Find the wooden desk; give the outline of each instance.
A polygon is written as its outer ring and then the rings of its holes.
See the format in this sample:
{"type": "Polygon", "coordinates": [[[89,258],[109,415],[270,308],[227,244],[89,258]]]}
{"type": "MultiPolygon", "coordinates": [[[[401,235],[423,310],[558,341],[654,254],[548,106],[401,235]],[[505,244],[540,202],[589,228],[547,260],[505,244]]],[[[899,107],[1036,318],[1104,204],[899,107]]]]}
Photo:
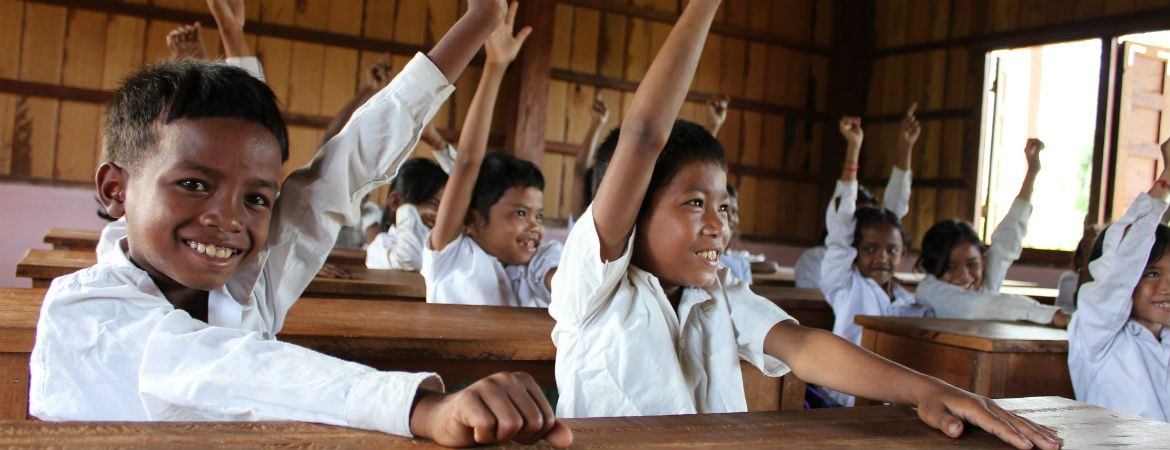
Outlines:
{"type": "Polygon", "coordinates": [[[863,327],[862,346],[873,352],[926,374],[937,377],[960,388],[993,398],[1045,395],[1073,398],[1074,394],[1067,365],[1068,331],[1022,322],[1010,322],[952,319],[857,316],[854,322],[863,327]]]}
{"type": "MultiPolygon", "coordinates": [[[[425,301],[426,291],[423,277],[415,272],[372,269],[361,267],[349,267],[352,279],[314,278],[305,291],[305,295],[326,298],[350,298],[416,301],[425,301]]],[[[33,288],[47,288],[54,278],[92,266],[96,263],[96,256],[92,250],[54,250],[30,249],[18,263],[16,269],[17,277],[32,278],[33,288]]]]}
{"type": "MultiPolygon", "coordinates": [[[[278,339],[299,345],[346,360],[362,363],[382,370],[433,371],[440,374],[449,388],[498,371],[527,371],[545,388],[555,388],[554,366],[556,350],[551,341],[553,321],[545,309],[431,304],[407,302],[377,302],[335,299],[302,299],[291,309],[278,339]]],[[[0,420],[22,419],[27,413],[29,355],[35,342],[35,328],[45,290],[0,288],[0,420]]],[[[750,410],[802,409],[805,383],[790,374],[780,379],[765,376],[752,366],[742,363],[744,384],[750,410]]]]}
{"type": "MultiPolygon", "coordinates": [[[[769,273],[753,273],[752,277],[753,281],[753,287],[760,285],[767,285],[785,287],[790,287],[795,286],[795,280],[796,280],[794,267],[788,266],[779,266],[775,272],[769,273]]],[[[897,272],[896,275],[901,283],[905,286],[909,287],[916,286],[924,278],[924,274],[908,272],[897,272]]]]}
{"type": "MultiPolygon", "coordinates": [[[[1011,448],[986,432],[972,429],[955,441],[922,423],[911,408],[877,406],[797,411],[617,418],[561,419],[574,431],[574,449],[609,448],[690,448],[863,449],[878,448],[918,449],[925,448],[995,449],[1011,448]]],[[[61,423],[14,421],[0,423],[0,445],[7,447],[200,448],[349,448],[426,449],[441,448],[432,443],[342,427],[295,422],[141,423],[61,423]]],[[[1122,448],[1169,448],[1170,425],[1056,397],[1001,399],[1000,406],[1057,430],[1069,449],[1122,448]]],[[[521,448],[517,444],[493,448],[521,448]]]]}
{"type": "MultiPolygon", "coordinates": [[[[52,245],[54,250],[65,250],[94,251],[100,238],[100,231],[51,228],[43,238],[43,242],[52,245]]],[[[365,250],[339,249],[332,250],[326,262],[348,268],[353,267],[365,267],[365,250]]]]}

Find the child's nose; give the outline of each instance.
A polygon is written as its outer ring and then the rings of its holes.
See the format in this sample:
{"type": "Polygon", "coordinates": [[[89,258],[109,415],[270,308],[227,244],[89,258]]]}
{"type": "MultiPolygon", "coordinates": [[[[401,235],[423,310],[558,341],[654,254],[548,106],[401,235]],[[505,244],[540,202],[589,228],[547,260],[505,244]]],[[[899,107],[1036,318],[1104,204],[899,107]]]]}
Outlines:
{"type": "Polygon", "coordinates": [[[236,201],[225,196],[211,201],[201,217],[201,222],[203,225],[215,227],[225,232],[241,232],[244,228],[243,224],[244,206],[242,201],[236,201]]]}

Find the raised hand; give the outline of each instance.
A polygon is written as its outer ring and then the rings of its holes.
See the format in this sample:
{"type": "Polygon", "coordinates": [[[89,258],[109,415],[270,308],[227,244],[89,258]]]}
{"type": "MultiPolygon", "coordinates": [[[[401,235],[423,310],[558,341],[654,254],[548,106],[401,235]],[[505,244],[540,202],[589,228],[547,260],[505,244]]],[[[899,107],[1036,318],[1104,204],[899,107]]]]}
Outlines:
{"type": "Polygon", "coordinates": [[[1029,138],[1025,146],[1024,151],[1028,165],[1028,171],[1031,173],[1039,172],[1041,168],[1040,156],[1040,152],[1045,148],[1045,144],[1041,140],[1034,138],[1029,138]]]}
{"type": "Polygon", "coordinates": [[[440,445],[456,447],[514,441],[530,444],[545,438],[552,446],[562,448],[571,445],[572,433],[566,425],[556,420],[553,410],[532,377],[525,373],[511,373],[498,373],[480,380],[455,394],[420,393],[420,398],[411,415],[410,425],[413,434],[431,439],[440,445]]]}
{"type": "Polygon", "coordinates": [[[516,57],[532,30],[531,26],[525,26],[513,35],[514,22],[518,7],[518,3],[514,0],[508,7],[504,21],[491,33],[484,45],[488,63],[505,64],[511,63],[516,57]]]}
{"type": "Polygon", "coordinates": [[[604,102],[600,91],[596,91],[594,97],[590,111],[592,119],[595,123],[603,124],[607,121],[610,112],[607,106],[604,102]]]}
{"type": "Polygon", "coordinates": [[[379,91],[383,88],[391,81],[393,69],[389,61],[389,54],[384,54],[373,64],[367,69],[365,79],[366,88],[375,92],[379,91]]]}
{"type": "Polygon", "coordinates": [[[915,102],[910,105],[904,117],[899,130],[899,144],[907,148],[912,148],[920,136],[921,126],[915,115],[918,104],[915,102]]]}
{"type": "Polygon", "coordinates": [[[851,149],[854,148],[860,149],[864,137],[864,133],[861,124],[861,118],[854,116],[844,116],[839,122],[839,129],[842,135],[851,149]]]}
{"type": "Polygon", "coordinates": [[[730,100],[730,97],[726,95],[721,95],[711,98],[707,103],[707,108],[706,115],[708,131],[715,136],[726,119],[727,111],[730,100]]]}
{"type": "Polygon", "coordinates": [[[175,62],[189,58],[199,60],[206,59],[206,50],[205,45],[201,38],[201,26],[200,22],[194,22],[193,24],[180,26],[169,32],[166,36],[166,43],[170,53],[170,61],[175,62]]]}
{"type": "Polygon", "coordinates": [[[210,10],[218,25],[221,29],[226,28],[242,31],[245,24],[245,5],[244,0],[207,0],[210,10]]]}

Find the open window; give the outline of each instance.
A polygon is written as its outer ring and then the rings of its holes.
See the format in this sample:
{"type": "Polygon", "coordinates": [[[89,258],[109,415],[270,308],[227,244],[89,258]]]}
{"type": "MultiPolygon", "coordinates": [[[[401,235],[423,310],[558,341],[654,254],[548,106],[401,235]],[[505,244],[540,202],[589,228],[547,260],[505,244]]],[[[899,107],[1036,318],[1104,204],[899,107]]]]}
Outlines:
{"type": "Polygon", "coordinates": [[[1150,188],[1161,170],[1159,143],[1170,137],[1170,47],[1170,31],[1121,37],[1120,84],[1115,159],[1111,176],[1112,193],[1107,220],[1115,220],[1123,214],[1136,196],[1150,188]]]}
{"type": "Polygon", "coordinates": [[[1089,207],[1094,141],[1096,128],[1102,40],[1087,40],[989,52],[987,62],[981,143],[980,182],[981,203],[976,226],[986,243],[1019,192],[1028,166],[1022,150],[1028,137],[1036,137],[1046,142],[1046,149],[1041,153],[1042,171],[1036,183],[1032,199],[1034,208],[1023,243],[1026,248],[1069,251],[1074,249],[1082,234],[1084,220],[1089,207]]]}

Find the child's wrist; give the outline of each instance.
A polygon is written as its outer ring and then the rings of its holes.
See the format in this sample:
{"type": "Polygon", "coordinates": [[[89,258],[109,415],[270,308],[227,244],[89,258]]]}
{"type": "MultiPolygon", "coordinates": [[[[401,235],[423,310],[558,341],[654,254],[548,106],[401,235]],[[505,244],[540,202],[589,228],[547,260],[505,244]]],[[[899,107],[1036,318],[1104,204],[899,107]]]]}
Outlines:
{"type": "Polygon", "coordinates": [[[438,403],[447,395],[440,393],[424,389],[419,389],[416,395],[415,401],[411,411],[409,424],[411,434],[417,437],[432,438],[433,434],[430,426],[438,403]]]}

